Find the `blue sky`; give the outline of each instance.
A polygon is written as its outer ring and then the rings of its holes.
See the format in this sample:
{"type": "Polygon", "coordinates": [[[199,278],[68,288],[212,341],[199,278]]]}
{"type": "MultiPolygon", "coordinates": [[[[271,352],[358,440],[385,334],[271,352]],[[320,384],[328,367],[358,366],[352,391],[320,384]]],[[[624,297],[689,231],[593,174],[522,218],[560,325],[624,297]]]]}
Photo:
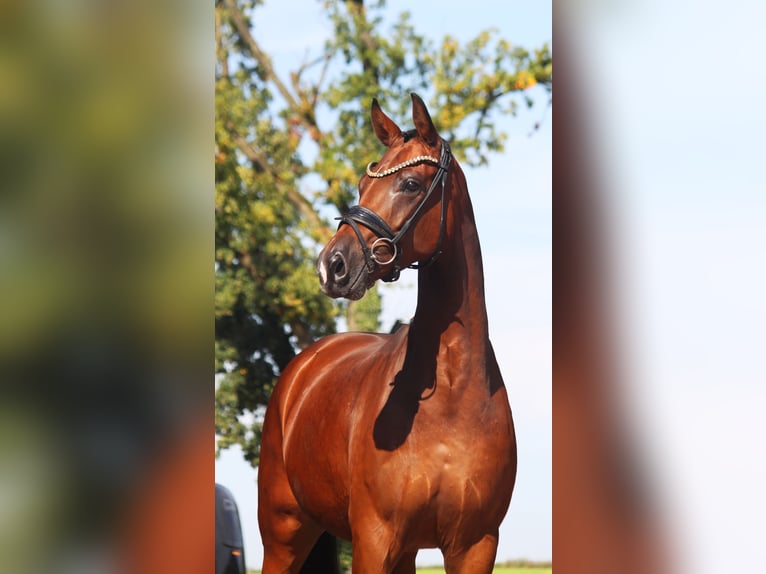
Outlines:
{"type": "MultiPolygon", "coordinates": [[[[498,560],[525,558],[543,560],[551,558],[551,134],[552,112],[544,113],[545,97],[539,93],[538,106],[530,112],[522,110],[516,118],[503,118],[501,122],[510,136],[504,153],[491,156],[488,168],[465,168],[483,250],[490,333],[507,386],[517,429],[519,448],[519,468],[517,482],[508,516],[502,525],[498,560]],[[544,117],[541,129],[529,138],[533,124],[544,117]]],[[[393,17],[408,9],[419,31],[436,41],[448,33],[463,41],[490,27],[497,28],[502,36],[514,43],[531,49],[552,40],[551,5],[550,1],[479,0],[472,2],[468,11],[463,1],[389,1],[386,6],[393,17]]],[[[255,35],[273,58],[277,69],[292,69],[302,62],[307,52],[322,44],[327,30],[319,14],[320,2],[267,2],[257,10],[255,35]]],[[[249,567],[259,567],[262,555],[256,517],[256,474],[235,450],[225,452],[216,463],[216,480],[231,489],[240,506],[249,567]]],[[[416,271],[406,271],[398,283],[384,289],[383,330],[399,319],[409,320],[414,311],[416,271]]],[[[419,564],[441,563],[439,551],[425,550],[419,554],[419,564]]]]}

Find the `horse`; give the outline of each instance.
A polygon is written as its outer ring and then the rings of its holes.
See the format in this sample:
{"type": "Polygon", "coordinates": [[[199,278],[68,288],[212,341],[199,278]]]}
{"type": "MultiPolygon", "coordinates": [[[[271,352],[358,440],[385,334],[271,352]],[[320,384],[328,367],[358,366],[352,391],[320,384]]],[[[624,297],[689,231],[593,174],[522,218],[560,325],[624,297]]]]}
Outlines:
{"type": "Polygon", "coordinates": [[[259,474],[259,523],[264,547],[263,574],[297,573],[319,537],[326,532],[353,543],[352,573],[413,573],[418,549],[440,548],[447,574],[490,574],[496,557],[500,524],[508,510],[516,477],[516,438],[507,393],[489,337],[481,251],[465,177],[449,146],[438,133],[421,97],[411,94],[414,129],[402,131],[373,99],[370,112],[373,130],[386,150],[379,162],[369,164],[359,183],[359,202],[340,217],[340,227],[318,255],[317,268],[321,290],[330,297],[357,300],[378,280],[395,281],[403,268],[418,268],[417,308],[412,321],[389,334],[347,333],[330,335],[307,347],[288,364],[275,386],[263,422],[259,474]]]}

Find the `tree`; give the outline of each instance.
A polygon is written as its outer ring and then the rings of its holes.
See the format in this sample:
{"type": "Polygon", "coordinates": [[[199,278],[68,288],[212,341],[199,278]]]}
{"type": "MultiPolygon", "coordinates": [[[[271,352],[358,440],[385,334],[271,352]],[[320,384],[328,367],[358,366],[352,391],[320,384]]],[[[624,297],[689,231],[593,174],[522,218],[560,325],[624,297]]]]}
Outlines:
{"type": "Polygon", "coordinates": [[[375,96],[394,119],[406,126],[410,90],[418,93],[428,101],[435,123],[460,161],[472,165],[485,165],[491,153],[502,151],[506,135],[495,127],[498,114],[515,114],[518,105],[534,105],[527,90],[540,85],[550,98],[552,87],[552,58],[547,44],[530,52],[487,30],[463,45],[448,35],[436,43],[418,34],[406,11],[384,31],[385,1],[323,1],[323,10],[332,25],[332,33],[321,52],[295,70],[277,70],[252,33],[251,19],[261,2],[257,0],[218,0],[216,4],[216,193],[215,309],[217,389],[216,396],[216,429],[219,449],[240,443],[249,462],[258,464],[259,419],[279,373],[296,352],[317,338],[335,331],[335,319],[345,311],[350,328],[377,330],[381,301],[375,288],[361,301],[350,304],[332,301],[320,293],[314,270],[315,255],[333,231],[324,213],[344,211],[354,202],[360,169],[383,153],[369,123],[369,102],[375,96]],[[322,182],[318,189],[308,190],[309,175],[322,182]]]}

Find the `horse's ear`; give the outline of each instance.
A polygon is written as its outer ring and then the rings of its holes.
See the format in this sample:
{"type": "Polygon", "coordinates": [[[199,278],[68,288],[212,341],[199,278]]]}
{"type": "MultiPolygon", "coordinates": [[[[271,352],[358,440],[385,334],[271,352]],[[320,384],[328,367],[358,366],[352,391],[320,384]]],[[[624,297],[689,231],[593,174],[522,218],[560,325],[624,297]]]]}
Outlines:
{"type": "Polygon", "coordinates": [[[394,121],[389,118],[382,110],[377,100],[374,97],[371,107],[371,119],[374,131],[379,140],[386,146],[389,147],[397,137],[401,135],[401,130],[394,121]]]}
{"type": "Polygon", "coordinates": [[[412,112],[413,121],[419,136],[430,146],[436,146],[439,137],[425,104],[421,98],[416,93],[411,93],[413,107],[412,112]]]}

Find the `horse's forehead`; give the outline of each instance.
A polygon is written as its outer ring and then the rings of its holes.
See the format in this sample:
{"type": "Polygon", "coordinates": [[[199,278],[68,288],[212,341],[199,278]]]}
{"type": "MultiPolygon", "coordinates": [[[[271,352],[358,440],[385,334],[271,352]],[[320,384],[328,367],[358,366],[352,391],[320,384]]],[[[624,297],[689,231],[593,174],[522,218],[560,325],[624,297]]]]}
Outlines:
{"type": "MultiPolygon", "coordinates": [[[[415,134],[407,132],[395,140],[378,161],[374,163],[374,171],[379,172],[397,166],[409,160],[418,156],[428,155],[434,157],[439,156],[432,149],[415,134]]],[[[363,178],[360,182],[359,191],[361,195],[372,188],[381,189],[387,189],[393,180],[391,176],[382,178],[363,178]]],[[[418,168],[422,166],[416,165],[411,168],[418,168]]]]}
{"type": "Polygon", "coordinates": [[[412,158],[423,155],[438,155],[418,137],[413,138],[400,138],[389,147],[375,166],[375,171],[381,171],[398,165],[412,158]]]}
{"type": "MultiPolygon", "coordinates": [[[[413,145],[412,140],[401,144],[397,143],[392,145],[374,165],[374,171],[380,172],[399,165],[407,160],[420,155],[424,155],[425,146],[421,145],[413,145]]],[[[365,191],[372,188],[380,188],[384,189],[392,183],[393,179],[393,175],[381,178],[363,178],[360,182],[360,194],[365,191]]]]}
{"type": "Polygon", "coordinates": [[[398,138],[386,152],[383,156],[384,159],[393,163],[397,163],[418,155],[424,155],[431,152],[430,148],[418,137],[405,137],[398,138]]]}

